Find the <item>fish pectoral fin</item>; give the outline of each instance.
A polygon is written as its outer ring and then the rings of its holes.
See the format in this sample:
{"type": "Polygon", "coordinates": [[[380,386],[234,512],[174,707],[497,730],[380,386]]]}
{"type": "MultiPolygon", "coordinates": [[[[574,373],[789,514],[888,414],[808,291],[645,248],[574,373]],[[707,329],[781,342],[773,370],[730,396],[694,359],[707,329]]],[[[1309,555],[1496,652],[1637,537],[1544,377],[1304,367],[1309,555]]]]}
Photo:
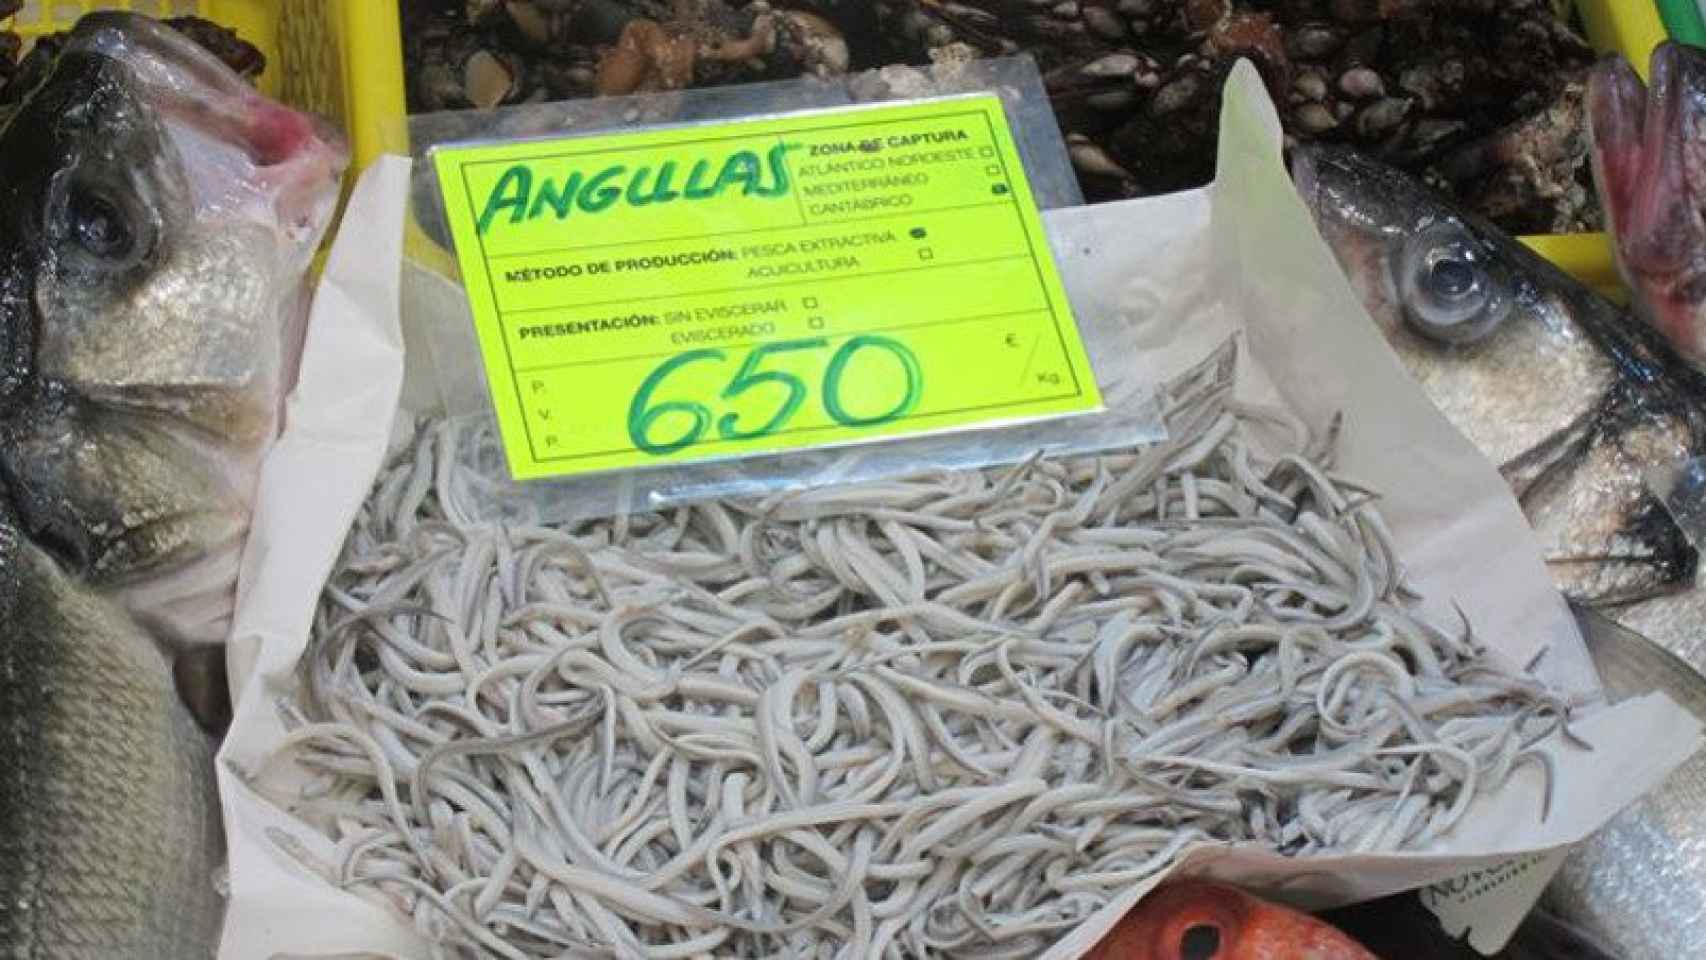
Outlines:
{"type": "Polygon", "coordinates": [[[1544,558],[1548,567],[1597,567],[1632,571],[1636,574],[1624,585],[1586,591],[1560,587],[1572,603],[1587,603],[1598,609],[1618,608],[1673,594],[1688,588],[1690,582],[1680,582],[1663,576],[1665,562],[1651,556],[1600,554],[1578,554],[1574,555],[1549,555],[1544,558]]]}
{"type": "Polygon", "coordinates": [[[233,709],[227,672],[225,647],[220,643],[194,646],[179,652],[173,663],[173,679],[179,698],[201,727],[214,737],[222,737],[232,723],[233,709]]]}
{"type": "Polygon", "coordinates": [[[1530,448],[1500,465],[1499,471],[1526,510],[1532,498],[1541,494],[1553,482],[1568,473],[1585,455],[1596,433],[1596,423],[1612,400],[1609,395],[1564,426],[1530,448]]]}

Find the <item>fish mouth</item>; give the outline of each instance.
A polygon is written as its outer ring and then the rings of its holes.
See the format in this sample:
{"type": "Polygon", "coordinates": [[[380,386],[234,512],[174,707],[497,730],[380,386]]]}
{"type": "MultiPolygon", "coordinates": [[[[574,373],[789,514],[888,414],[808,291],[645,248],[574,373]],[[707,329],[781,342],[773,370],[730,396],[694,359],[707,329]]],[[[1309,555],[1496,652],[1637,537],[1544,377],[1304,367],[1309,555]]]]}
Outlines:
{"type": "Polygon", "coordinates": [[[1295,146],[1290,155],[1290,172],[1296,191],[1320,228],[1339,224],[1356,232],[1390,237],[1414,228],[1437,214],[1438,202],[1406,176],[1343,145],[1315,144],[1295,146]]]}
{"type": "Polygon", "coordinates": [[[1289,155],[1289,170],[1295,191],[1308,211],[1317,231],[1339,259],[1341,267],[1348,272],[1353,270],[1352,264],[1347,262],[1349,237],[1352,231],[1346,231],[1348,211],[1332,187],[1332,183],[1342,183],[1345,179],[1345,171],[1329,150],[1313,145],[1299,145],[1289,155]]]}
{"type": "Polygon", "coordinates": [[[283,225],[288,240],[300,247],[298,260],[305,261],[335,211],[337,192],[326,187],[339,181],[348,165],[348,147],[341,133],[323,119],[285,107],[261,95],[210,53],[175,30],[143,15],[116,11],[86,14],[71,34],[65,49],[87,51],[125,65],[140,97],[158,113],[185,162],[198,210],[214,216],[244,215],[264,223],[283,225]]]}
{"type": "Polygon", "coordinates": [[[1706,64],[1701,53],[1669,41],[1655,49],[1650,62],[1651,85],[1644,84],[1629,63],[1620,56],[1608,57],[1595,67],[1589,81],[1588,116],[1595,176],[1605,202],[1606,214],[1626,265],[1643,274],[1674,272],[1684,268],[1699,225],[1688,200],[1690,187],[1685,152],[1692,114],[1706,111],[1689,79],[1706,64]]]}
{"type": "Polygon", "coordinates": [[[1592,164],[1621,272],[1636,293],[1641,311],[1683,354],[1698,363],[1706,359],[1706,333],[1701,312],[1706,301],[1706,219],[1700,205],[1706,193],[1706,51],[1667,41],[1652,52],[1649,84],[1644,84],[1627,61],[1613,55],[1595,66],[1588,83],[1588,117],[1592,164]]]}

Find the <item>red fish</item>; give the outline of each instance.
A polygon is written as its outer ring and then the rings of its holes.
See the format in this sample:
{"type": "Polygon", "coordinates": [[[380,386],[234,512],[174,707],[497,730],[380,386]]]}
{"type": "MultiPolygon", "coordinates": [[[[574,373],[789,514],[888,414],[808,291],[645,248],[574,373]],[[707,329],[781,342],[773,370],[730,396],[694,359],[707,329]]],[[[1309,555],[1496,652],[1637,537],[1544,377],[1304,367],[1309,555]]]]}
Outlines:
{"type": "Polygon", "coordinates": [[[1197,881],[1167,884],[1148,895],[1096,946],[1084,956],[1084,960],[1380,960],[1337,929],[1306,914],[1266,902],[1233,887],[1197,881]]]}

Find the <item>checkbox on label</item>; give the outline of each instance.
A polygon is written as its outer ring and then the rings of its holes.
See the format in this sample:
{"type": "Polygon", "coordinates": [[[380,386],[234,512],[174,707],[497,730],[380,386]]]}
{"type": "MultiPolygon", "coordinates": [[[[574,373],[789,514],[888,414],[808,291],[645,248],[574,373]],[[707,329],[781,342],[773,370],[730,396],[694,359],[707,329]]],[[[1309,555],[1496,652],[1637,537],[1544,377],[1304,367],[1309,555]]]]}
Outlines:
{"type": "Polygon", "coordinates": [[[819,299],[814,296],[809,296],[802,299],[802,306],[807,309],[815,309],[819,307],[819,299]]]}
{"type": "Polygon", "coordinates": [[[995,154],[994,148],[990,146],[984,146],[979,149],[979,156],[985,159],[992,158],[995,154]]]}
{"type": "Polygon", "coordinates": [[[986,172],[988,175],[998,177],[1002,175],[1002,169],[999,165],[991,164],[986,167],[986,172]]]}
{"type": "Polygon", "coordinates": [[[932,248],[928,247],[924,247],[919,250],[919,258],[924,261],[929,261],[934,259],[934,252],[932,248]]]}

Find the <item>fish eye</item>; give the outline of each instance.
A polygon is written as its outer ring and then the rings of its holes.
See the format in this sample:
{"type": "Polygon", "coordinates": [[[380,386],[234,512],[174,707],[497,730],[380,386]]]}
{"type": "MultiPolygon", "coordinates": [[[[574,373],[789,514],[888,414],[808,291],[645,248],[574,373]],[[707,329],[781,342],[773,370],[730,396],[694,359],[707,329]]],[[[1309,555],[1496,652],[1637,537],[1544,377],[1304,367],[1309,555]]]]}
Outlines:
{"type": "Polygon", "coordinates": [[[1187,928],[1181,936],[1179,944],[1179,960],[1211,960],[1219,954],[1221,943],[1221,934],[1218,927],[1210,924],[1200,923],[1187,928]]]}
{"type": "Polygon", "coordinates": [[[96,257],[108,260],[125,260],[134,251],[135,237],[127,222],[121,207],[95,191],[75,186],[69,196],[66,212],[70,236],[79,247],[96,257]]]}
{"type": "Polygon", "coordinates": [[[1435,287],[1445,296],[1455,297],[1463,295],[1471,291],[1476,281],[1474,266],[1463,261],[1444,257],[1431,264],[1431,279],[1435,287]]]}
{"type": "Polygon", "coordinates": [[[1491,333],[1512,310],[1512,298],[1502,278],[1468,229],[1454,223],[1439,223],[1420,230],[1407,241],[1398,265],[1399,294],[1409,325],[1424,337],[1448,343],[1461,344],[1473,343],[1491,333]]]}

